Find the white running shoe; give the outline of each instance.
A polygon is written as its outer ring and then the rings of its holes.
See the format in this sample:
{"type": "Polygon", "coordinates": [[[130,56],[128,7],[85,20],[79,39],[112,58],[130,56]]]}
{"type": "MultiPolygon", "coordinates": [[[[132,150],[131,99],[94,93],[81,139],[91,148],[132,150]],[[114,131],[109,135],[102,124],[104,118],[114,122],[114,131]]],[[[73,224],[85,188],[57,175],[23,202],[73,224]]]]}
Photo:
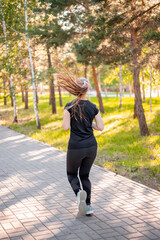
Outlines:
{"type": "Polygon", "coordinates": [[[87,205],[87,208],[86,215],[90,216],[88,215],[93,215],[94,212],[92,207],[90,206],[92,205],[87,205]]]}
{"type": "Polygon", "coordinates": [[[87,206],[86,203],[87,194],[86,191],[82,190],[80,190],[77,194],[77,200],[79,211],[80,214],[84,216],[85,215],[86,215],[87,206]]]}

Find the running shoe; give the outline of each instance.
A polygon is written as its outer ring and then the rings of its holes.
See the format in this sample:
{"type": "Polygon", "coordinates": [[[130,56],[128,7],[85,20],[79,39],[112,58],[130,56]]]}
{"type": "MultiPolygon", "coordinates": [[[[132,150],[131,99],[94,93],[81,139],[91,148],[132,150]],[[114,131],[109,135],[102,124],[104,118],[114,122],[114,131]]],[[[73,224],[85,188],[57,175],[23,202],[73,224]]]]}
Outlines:
{"type": "Polygon", "coordinates": [[[90,216],[88,215],[93,215],[94,212],[92,207],[90,206],[92,205],[87,205],[87,208],[86,215],[90,216]]]}
{"type": "Polygon", "coordinates": [[[86,191],[82,190],[78,192],[77,197],[78,206],[80,215],[86,215],[87,205],[86,204],[86,200],[87,196],[86,191]]]}

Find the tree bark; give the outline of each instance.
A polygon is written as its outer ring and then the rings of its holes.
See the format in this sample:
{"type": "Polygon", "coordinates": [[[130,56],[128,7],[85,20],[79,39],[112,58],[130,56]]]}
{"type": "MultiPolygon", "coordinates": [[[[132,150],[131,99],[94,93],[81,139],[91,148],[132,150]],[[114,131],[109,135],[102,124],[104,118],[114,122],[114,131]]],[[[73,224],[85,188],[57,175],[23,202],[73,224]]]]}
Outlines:
{"type": "MultiPolygon", "coordinates": [[[[63,106],[62,99],[61,88],[62,87],[58,86],[59,99],[59,103],[61,107],[63,106]]],[[[59,62],[58,51],[56,47],[55,51],[56,59],[56,64],[57,70],[59,66],[59,62]]]]}
{"type": "Polygon", "coordinates": [[[51,84],[49,82],[49,105],[51,105],[51,84]]]}
{"type": "Polygon", "coordinates": [[[144,76],[144,72],[142,72],[142,87],[143,99],[143,103],[147,102],[146,101],[145,96],[145,87],[144,76]]]}
{"type": "Polygon", "coordinates": [[[151,66],[150,75],[150,112],[152,112],[152,68],[151,66]]]}
{"type": "Polygon", "coordinates": [[[118,97],[119,88],[117,86],[115,89],[116,93],[116,97],[118,97]]]}
{"type": "Polygon", "coordinates": [[[129,83],[129,95],[131,98],[132,94],[132,86],[130,81],[129,83]]]}
{"type": "Polygon", "coordinates": [[[59,100],[60,107],[63,107],[62,98],[61,94],[61,90],[60,86],[58,86],[59,100]]]}
{"type": "Polygon", "coordinates": [[[139,67],[134,67],[133,72],[134,83],[135,95],[135,104],[136,112],[139,124],[140,130],[142,136],[149,135],[149,131],[147,125],[145,116],[144,111],[142,104],[142,102],[140,88],[139,75],[140,71],[139,67]]]}
{"type": "Polygon", "coordinates": [[[85,66],[84,71],[84,77],[88,80],[89,84],[89,89],[87,95],[87,96],[90,101],[90,83],[89,79],[90,73],[90,67],[88,72],[88,66],[85,66]]]}
{"type": "Polygon", "coordinates": [[[120,104],[119,106],[121,109],[122,105],[122,65],[120,65],[119,79],[119,84],[120,98],[120,104]]]}
{"type": "Polygon", "coordinates": [[[36,97],[37,107],[39,102],[38,91],[38,86],[37,79],[35,79],[36,93],[36,97]]]}
{"type": "Polygon", "coordinates": [[[77,61],[75,63],[75,68],[76,78],[79,78],[79,71],[77,61]]]}
{"type": "Polygon", "coordinates": [[[9,58],[8,43],[7,39],[6,24],[5,22],[3,9],[2,0],[0,0],[1,5],[1,9],[2,21],[3,31],[5,42],[5,46],[6,50],[5,48],[7,59],[7,63],[9,71],[10,87],[10,92],[12,103],[14,105],[12,105],[14,108],[14,118],[13,122],[18,122],[17,113],[17,106],[15,94],[13,82],[12,77],[11,68],[9,58]]]}
{"type": "MultiPolygon", "coordinates": [[[[11,95],[11,105],[13,108],[14,104],[13,97],[11,95]]],[[[13,120],[13,122],[14,122],[14,121],[13,120]]],[[[15,120],[15,122],[16,122],[16,121],[15,120]]]]}
{"type": "Polygon", "coordinates": [[[132,55],[133,73],[134,86],[135,96],[135,107],[138,120],[140,129],[140,132],[142,136],[149,135],[149,131],[147,125],[145,116],[144,111],[142,104],[142,100],[141,96],[140,85],[139,77],[140,71],[140,67],[138,61],[138,57],[140,54],[140,49],[138,49],[137,34],[137,33],[134,27],[132,27],[131,30],[131,37],[132,55]]]}
{"type": "Polygon", "coordinates": [[[88,66],[85,65],[84,70],[84,76],[87,80],[87,74],[88,66]]]}
{"type": "Polygon", "coordinates": [[[8,79],[9,90],[9,94],[11,102],[11,106],[13,107],[13,101],[12,94],[11,90],[10,79],[8,79]]]}
{"type": "MultiPolygon", "coordinates": [[[[38,93],[38,85],[36,77],[35,78],[35,83],[36,93],[36,97],[37,107],[39,102],[38,93]]],[[[35,50],[36,52],[35,47],[35,43],[33,46],[33,65],[34,73],[36,68],[35,63],[35,50]]]]}
{"type": "Polygon", "coordinates": [[[28,90],[26,88],[25,93],[25,109],[28,109],[28,90]]]}
{"type": "Polygon", "coordinates": [[[38,129],[41,129],[40,120],[39,121],[38,111],[36,99],[36,90],[35,79],[35,75],[33,65],[31,50],[30,45],[28,34],[28,26],[27,11],[27,0],[24,1],[25,11],[25,28],[26,40],[28,47],[29,56],[30,60],[30,65],[32,78],[33,92],[33,98],[34,108],[36,119],[36,124],[38,129]]]}
{"type": "Polygon", "coordinates": [[[159,86],[157,86],[157,97],[159,97],[159,86]]]}
{"type": "Polygon", "coordinates": [[[96,66],[92,66],[93,76],[95,87],[97,94],[97,96],[99,104],[99,108],[101,113],[104,113],[104,108],[101,95],[98,81],[97,73],[95,67],[96,66]]]}
{"type": "MultiPolygon", "coordinates": [[[[132,24],[130,28],[131,38],[131,45],[132,57],[132,61],[133,67],[132,65],[133,77],[134,84],[135,100],[135,108],[139,124],[141,136],[149,135],[149,132],[146,120],[142,103],[141,93],[140,88],[139,73],[140,75],[140,68],[138,60],[141,53],[140,43],[138,41],[138,35],[137,31],[138,27],[138,22],[135,20],[132,24]]],[[[136,2],[137,1],[133,0],[131,1],[132,7],[133,8],[137,7],[136,6],[136,2]]]]}
{"type": "Polygon", "coordinates": [[[7,101],[6,92],[6,80],[4,76],[3,77],[3,81],[4,95],[4,105],[7,105],[7,101]]]}
{"type": "Polygon", "coordinates": [[[20,78],[21,93],[22,95],[22,102],[24,102],[25,101],[24,92],[22,81],[20,78]]]}
{"type": "Polygon", "coordinates": [[[134,103],[134,113],[133,117],[134,119],[137,118],[137,112],[136,107],[136,103],[134,103]]]}
{"type": "MultiPolygon", "coordinates": [[[[50,85],[51,95],[50,93],[51,99],[50,97],[52,108],[52,112],[53,114],[56,113],[56,104],[55,93],[54,78],[52,73],[51,75],[50,85]]],[[[48,46],[46,46],[47,48],[48,63],[48,65],[49,71],[52,67],[52,65],[50,51],[48,46]]]]}
{"type": "Polygon", "coordinates": [[[44,83],[40,82],[40,94],[43,95],[43,84],[44,83]]]}

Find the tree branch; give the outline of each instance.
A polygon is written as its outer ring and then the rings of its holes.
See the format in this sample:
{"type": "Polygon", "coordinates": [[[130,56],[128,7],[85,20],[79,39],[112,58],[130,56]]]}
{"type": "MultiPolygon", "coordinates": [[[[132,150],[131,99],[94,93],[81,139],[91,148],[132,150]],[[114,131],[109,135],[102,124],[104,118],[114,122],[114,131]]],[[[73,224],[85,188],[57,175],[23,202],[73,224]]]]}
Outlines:
{"type": "Polygon", "coordinates": [[[148,9],[142,12],[135,16],[129,21],[124,25],[124,27],[128,25],[128,23],[132,22],[136,19],[143,16],[144,14],[150,11],[154,8],[158,6],[159,4],[160,6],[160,2],[154,5],[148,9]]]}
{"type": "Polygon", "coordinates": [[[85,8],[88,12],[89,13],[91,13],[91,11],[88,6],[85,6],[87,5],[81,2],[83,1],[75,0],[75,2],[79,4],[85,8]]]}
{"type": "Polygon", "coordinates": [[[18,32],[17,30],[16,30],[7,24],[5,25],[8,27],[13,31],[16,32],[17,34],[22,35],[24,37],[26,36],[23,33],[18,32]],[[23,35],[24,35],[24,36],[23,35]]]}
{"type": "Polygon", "coordinates": [[[16,56],[23,60],[30,69],[30,66],[24,58],[16,54],[16,56]]]}

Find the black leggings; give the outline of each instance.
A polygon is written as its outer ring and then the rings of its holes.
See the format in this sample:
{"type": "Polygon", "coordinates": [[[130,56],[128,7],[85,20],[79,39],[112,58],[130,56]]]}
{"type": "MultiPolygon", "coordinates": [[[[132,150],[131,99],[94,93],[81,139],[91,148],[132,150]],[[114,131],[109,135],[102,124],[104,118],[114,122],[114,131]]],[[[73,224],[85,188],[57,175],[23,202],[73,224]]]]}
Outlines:
{"type": "Polygon", "coordinates": [[[84,190],[87,192],[87,196],[86,203],[89,204],[91,203],[91,183],[89,179],[89,173],[96,156],[97,152],[97,147],[96,145],[88,148],[74,149],[68,149],[67,154],[67,173],[68,179],[75,194],[77,195],[78,191],[81,189],[80,185],[80,180],[84,190]],[[79,179],[78,176],[78,169],[79,171],[79,179]]]}

